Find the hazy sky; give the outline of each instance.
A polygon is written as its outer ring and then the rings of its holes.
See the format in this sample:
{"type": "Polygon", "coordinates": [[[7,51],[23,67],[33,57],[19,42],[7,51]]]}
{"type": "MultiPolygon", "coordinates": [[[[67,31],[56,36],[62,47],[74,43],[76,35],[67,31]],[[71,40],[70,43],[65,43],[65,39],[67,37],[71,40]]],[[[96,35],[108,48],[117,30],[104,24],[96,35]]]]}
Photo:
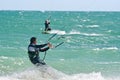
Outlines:
{"type": "Polygon", "coordinates": [[[120,11],[120,0],[0,0],[0,10],[36,10],[47,11],[45,10],[52,11],[50,10],[54,11],[52,10],[63,11],[120,11]]]}

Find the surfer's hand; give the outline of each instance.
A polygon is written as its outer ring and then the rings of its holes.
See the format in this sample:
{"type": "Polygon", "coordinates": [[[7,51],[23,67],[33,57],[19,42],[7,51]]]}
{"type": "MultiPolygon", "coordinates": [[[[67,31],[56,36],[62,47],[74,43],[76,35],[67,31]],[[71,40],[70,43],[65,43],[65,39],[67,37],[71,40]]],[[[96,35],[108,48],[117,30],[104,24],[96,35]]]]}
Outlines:
{"type": "Polygon", "coordinates": [[[48,47],[51,48],[53,48],[52,44],[48,43],[48,47]]]}

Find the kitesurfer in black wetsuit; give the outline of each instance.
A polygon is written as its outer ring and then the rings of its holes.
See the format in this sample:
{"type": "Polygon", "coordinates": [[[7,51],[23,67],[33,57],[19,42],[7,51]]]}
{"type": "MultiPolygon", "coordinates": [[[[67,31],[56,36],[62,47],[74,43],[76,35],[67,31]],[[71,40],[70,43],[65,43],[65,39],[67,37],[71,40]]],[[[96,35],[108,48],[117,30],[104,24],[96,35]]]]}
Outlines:
{"type": "Polygon", "coordinates": [[[43,52],[48,50],[48,49],[52,48],[52,45],[50,43],[38,45],[37,46],[36,42],[37,44],[36,37],[33,37],[30,39],[30,43],[28,47],[28,52],[29,58],[32,63],[36,65],[41,65],[39,64],[45,65],[46,63],[42,60],[41,60],[39,56],[39,52],[43,52]]]}
{"type": "Polygon", "coordinates": [[[49,20],[45,20],[45,24],[44,22],[45,26],[45,31],[51,31],[51,29],[49,25],[50,25],[50,21],[49,20]]]}

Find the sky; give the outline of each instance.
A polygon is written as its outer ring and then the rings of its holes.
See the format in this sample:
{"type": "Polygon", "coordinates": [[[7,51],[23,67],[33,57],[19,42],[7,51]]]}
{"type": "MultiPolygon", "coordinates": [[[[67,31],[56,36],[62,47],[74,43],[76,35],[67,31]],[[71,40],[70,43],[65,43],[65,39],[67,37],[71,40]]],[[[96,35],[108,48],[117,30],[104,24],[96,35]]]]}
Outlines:
{"type": "Polygon", "coordinates": [[[120,11],[120,0],[0,0],[0,10],[32,10],[47,11],[120,11]]]}

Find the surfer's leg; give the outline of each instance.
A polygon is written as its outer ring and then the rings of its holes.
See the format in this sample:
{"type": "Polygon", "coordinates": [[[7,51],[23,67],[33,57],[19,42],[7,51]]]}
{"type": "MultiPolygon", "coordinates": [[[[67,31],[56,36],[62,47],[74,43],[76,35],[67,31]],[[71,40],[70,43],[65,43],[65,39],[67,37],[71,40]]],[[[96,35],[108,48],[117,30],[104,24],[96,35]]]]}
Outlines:
{"type": "Polygon", "coordinates": [[[51,28],[49,26],[48,31],[51,31],[51,28]]]}
{"type": "Polygon", "coordinates": [[[39,59],[39,57],[35,57],[35,58],[31,60],[32,63],[38,66],[41,65],[46,65],[46,63],[42,60],[39,59]]]}
{"type": "Polygon", "coordinates": [[[43,65],[47,65],[46,64],[44,61],[40,60],[39,59],[39,63],[43,65]]]}

